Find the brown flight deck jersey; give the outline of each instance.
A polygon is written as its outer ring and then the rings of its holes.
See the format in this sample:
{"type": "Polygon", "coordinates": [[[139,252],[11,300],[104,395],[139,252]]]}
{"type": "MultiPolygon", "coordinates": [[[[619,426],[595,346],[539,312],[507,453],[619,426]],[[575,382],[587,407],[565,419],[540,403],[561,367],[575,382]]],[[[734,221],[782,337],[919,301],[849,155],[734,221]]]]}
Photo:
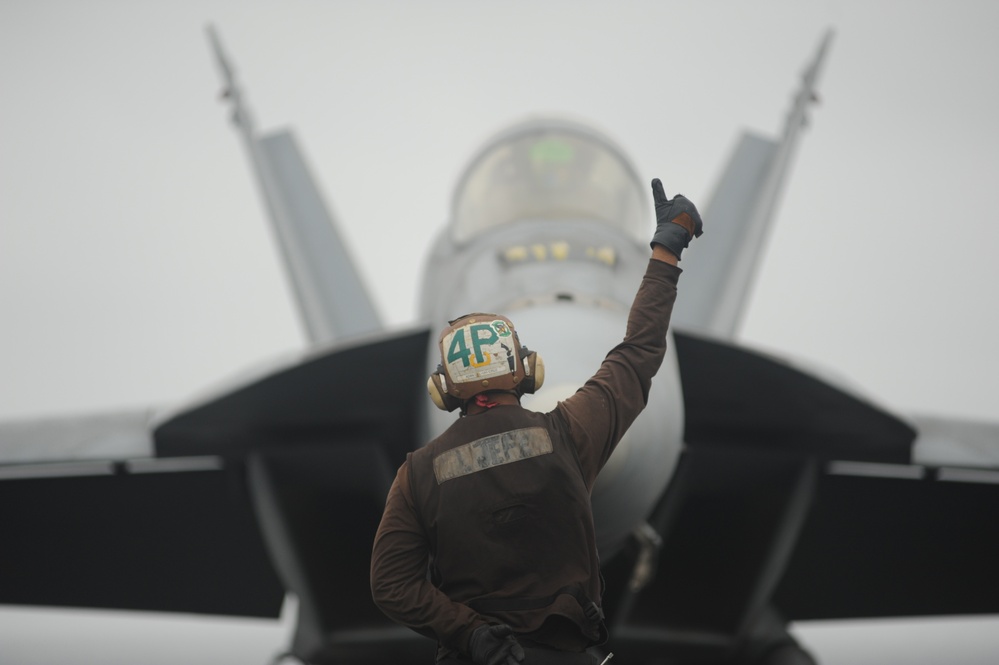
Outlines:
{"type": "Polygon", "coordinates": [[[507,623],[519,634],[563,650],[580,651],[599,640],[598,625],[586,618],[582,601],[565,589],[578,588],[582,597],[600,603],[601,584],[590,498],[597,475],[626,431],[647,403],[648,390],[666,352],[666,334],[681,269],[661,261],[651,260],[629,314],[625,339],[608,354],[593,377],[577,392],[548,413],[533,412],[516,405],[500,405],[478,414],[461,418],[428,445],[408,455],[392,485],[374,543],[371,566],[372,599],[389,618],[437,640],[443,649],[466,654],[472,630],[486,623],[507,623]]]}

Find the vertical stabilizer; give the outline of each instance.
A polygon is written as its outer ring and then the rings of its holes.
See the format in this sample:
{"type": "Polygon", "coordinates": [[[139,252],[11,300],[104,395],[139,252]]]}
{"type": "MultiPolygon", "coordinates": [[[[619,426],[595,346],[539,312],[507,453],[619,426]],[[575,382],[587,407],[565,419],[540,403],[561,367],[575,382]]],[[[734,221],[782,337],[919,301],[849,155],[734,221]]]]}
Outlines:
{"type": "Polygon", "coordinates": [[[209,26],[208,34],[224,80],[223,96],[231,102],[233,110],[232,118],[243,139],[271,220],[293,288],[303,325],[312,344],[326,344],[346,338],[381,330],[383,326],[346,247],[308,169],[293,137],[289,132],[276,132],[260,138],[256,133],[252,116],[245,105],[232,68],[225,56],[215,30],[209,26]]]}
{"type": "Polygon", "coordinates": [[[817,99],[815,89],[819,73],[832,37],[829,30],[823,38],[816,55],[804,73],[801,85],[787,118],[783,134],[779,141],[747,133],[741,137],[704,213],[708,233],[684,261],[684,297],[678,300],[673,316],[674,325],[727,339],[733,337],[743,315],[745,304],[755,276],[767,235],[801,130],[806,125],[808,106],[817,99]]]}

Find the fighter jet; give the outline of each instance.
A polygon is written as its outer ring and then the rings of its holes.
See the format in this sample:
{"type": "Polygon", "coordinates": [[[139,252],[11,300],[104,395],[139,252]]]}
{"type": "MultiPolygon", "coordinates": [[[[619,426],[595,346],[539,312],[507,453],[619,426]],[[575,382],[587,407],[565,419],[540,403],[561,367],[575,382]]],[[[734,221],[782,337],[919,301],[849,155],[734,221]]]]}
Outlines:
{"type": "MultiPolygon", "coordinates": [[[[530,118],[499,133],[473,156],[454,190],[450,216],[425,263],[419,324],[402,332],[385,331],[291,132],[259,133],[218,37],[209,33],[228,101],[274,227],[311,348],[302,358],[212,391],[161,414],[133,413],[0,425],[0,511],[6,539],[0,554],[0,602],[275,617],[288,593],[297,597],[298,617],[288,655],[304,663],[426,663],[433,657],[433,643],[386,620],[369,599],[368,566],[371,542],[394,471],[403,458],[455,418],[434,409],[423,388],[438,363],[435,334],[447,319],[472,311],[500,311],[516,322],[523,342],[545,354],[547,385],[525,405],[543,411],[581,385],[623,334],[627,312],[648,257],[652,223],[647,184],[614,141],[592,127],[552,117],[530,118]]],[[[710,231],[683,259],[684,276],[666,360],[653,386],[649,405],[611,458],[592,493],[611,638],[603,648],[623,662],[814,663],[787,631],[787,622],[803,619],[997,612],[999,542],[999,426],[897,416],[821,373],[740,346],[733,339],[795,149],[807,118],[831,39],[827,34],[805,72],[780,137],[742,136],[703,212],[710,231]]]]}

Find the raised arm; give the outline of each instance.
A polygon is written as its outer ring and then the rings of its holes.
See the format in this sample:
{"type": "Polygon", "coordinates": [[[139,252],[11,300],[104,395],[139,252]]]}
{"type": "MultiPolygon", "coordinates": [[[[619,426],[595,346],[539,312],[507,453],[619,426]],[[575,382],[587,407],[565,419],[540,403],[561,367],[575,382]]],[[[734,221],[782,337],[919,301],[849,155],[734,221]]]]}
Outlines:
{"type": "Polygon", "coordinates": [[[682,252],[692,238],[702,235],[702,222],[694,204],[680,194],[667,200],[661,181],[654,179],[652,185],[657,217],[657,227],[651,243],[652,257],[630,311],[624,340],[610,351],[593,377],[575,394],[560,404],[556,410],[567,422],[578,452],[587,485],[591,488],[599,471],[609,458],[615,447],[647,403],[651,381],[662,363],[666,349],[666,335],[676,294],[676,286],[681,271],[677,266],[682,252]]]}

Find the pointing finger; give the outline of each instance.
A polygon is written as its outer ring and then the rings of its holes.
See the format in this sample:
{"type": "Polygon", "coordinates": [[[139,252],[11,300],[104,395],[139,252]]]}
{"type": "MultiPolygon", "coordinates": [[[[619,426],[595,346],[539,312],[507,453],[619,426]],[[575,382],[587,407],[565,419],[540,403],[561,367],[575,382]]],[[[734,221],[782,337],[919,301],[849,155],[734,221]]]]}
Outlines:
{"type": "Polygon", "coordinates": [[[656,206],[669,202],[665,194],[663,186],[659,178],[654,178],[651,183],[653,192],[654,202],[656,206]]]}

